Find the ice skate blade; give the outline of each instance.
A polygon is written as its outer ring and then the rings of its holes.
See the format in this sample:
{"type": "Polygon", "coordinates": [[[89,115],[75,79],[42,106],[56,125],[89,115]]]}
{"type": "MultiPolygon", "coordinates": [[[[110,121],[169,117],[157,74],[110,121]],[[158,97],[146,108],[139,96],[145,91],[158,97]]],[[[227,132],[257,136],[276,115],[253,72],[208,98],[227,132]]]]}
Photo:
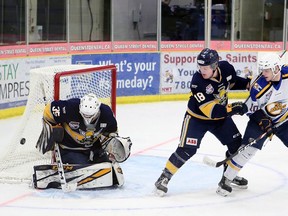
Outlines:
{"type": "Polygon", "coordinates": [[[163,197],[166,193],[164,191],[160,190],[155,187],[153,192],[156,196],[161,197],[163,197]]]}
{"type": "Polygon", "coordinates": [[[228,195],[231,193],[227,191],[222,189],[223,188],[219,187],[218,188],[216,191],[217,194],[224,197],[228,196],[228,195]]]}
{"type": "Polygon", "coordinates": [[[248,185],[239,185],[232,183],[231,182],[231,187],[237,189],[248,189],[248,185]]]}

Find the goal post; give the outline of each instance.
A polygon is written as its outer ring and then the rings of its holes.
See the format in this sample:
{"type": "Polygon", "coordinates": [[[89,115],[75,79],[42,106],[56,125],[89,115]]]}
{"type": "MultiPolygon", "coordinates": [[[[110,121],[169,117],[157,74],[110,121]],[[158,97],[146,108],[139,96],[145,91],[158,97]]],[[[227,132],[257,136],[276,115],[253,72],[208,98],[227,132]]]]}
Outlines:
{"type": "Polygon", "coordinates": [[[1,146],[0,157],[0,182],[31,182],[34,165],[50,164],[52,156],[49,152],[43,155],[35,147],[42,129],[42,121],[43,111],[46,104],[55,100],[66,100],[72,98],[80,98],[88,93],[94,93],[102,103],[108,104],[116,115],[116,74],[117,70],[115,65],[100,66],[92,65],[84,65],[76,64],[74,65],[60,65],[31,69],[30,74],[29,93],[27,103],[19,125],[15,126],[16,132],[10,142],[1,146]]]}
{"type": "MultiPolygon", "coordinates": [[[[109,80],[105,79],[103,84],[103,80],[100,80],[100,87],[102,87],[107,84],[111,86],[111,93],[110,91],[111,96],[110,99],[111,97],[110,105],[115,115],[116,113],[116,67],[115,65],[110,65],[108,66],[101,66],[97,67],[97,71],[111,71],[111,83],[105,83],[109,80]]],[[[55,86],[54,93],[54,98],[55,100],[59,100],[60,98],[60,81],[61,77],[69,76],[73,75],[77,75],[85,73],[92,72],[96,69],[94,68],[86,68],[88,69],[84,69],[75,71],[71,71],[59,72],[55,74],[54,83],[54,88],[55,86]]]]}

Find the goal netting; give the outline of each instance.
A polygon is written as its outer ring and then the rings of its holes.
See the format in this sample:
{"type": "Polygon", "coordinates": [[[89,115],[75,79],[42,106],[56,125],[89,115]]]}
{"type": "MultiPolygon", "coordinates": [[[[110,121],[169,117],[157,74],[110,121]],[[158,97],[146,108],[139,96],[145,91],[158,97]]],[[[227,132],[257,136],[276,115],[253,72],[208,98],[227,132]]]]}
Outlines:
{"type": "Polygon", "coordinates": [[[25,110],[20,123],[12,140],[0,150],[0,182],[5,182],[9,183],[14,182],[29,182],[32,180],[33,166],[38,165],[51,163],[52,154],[47,152],[44,156],[35,147],[42,129],[42,117],[45,104],[54,100],[63,100],[73,98],[79,98],[88,93],[95,93],[102,103],[109,105],[115,114],[116,110],[116,67],[113,65],[104,66],[86,65],[61,65],[39,68],[30,70],[30,82],[29,86],[30,90],[25,110]]]}

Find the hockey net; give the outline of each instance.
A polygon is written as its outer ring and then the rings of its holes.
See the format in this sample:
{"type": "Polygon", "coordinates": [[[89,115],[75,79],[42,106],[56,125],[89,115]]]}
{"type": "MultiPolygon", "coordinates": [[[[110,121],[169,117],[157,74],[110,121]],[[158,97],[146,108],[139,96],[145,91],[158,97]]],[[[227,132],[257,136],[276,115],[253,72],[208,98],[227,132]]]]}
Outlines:
{"type": "Polygon", "coordinates": [[[102,103],[109,105],[115,114],[116,110],[116,67],[113,65],[104,66],[86,65],[62,65],[58,66],[53,66],[34,69],[30,70],[30,90],[25,110],[18,129],[10,143],[0,150],[0,182],[11,183],[26,182],[31,183],[34,165],[50,164],[52,156],[48,151],[44,156],[35,147],[42,129],[42,117],[44,108],[46,104],[54,100],[64,100],[72,98],[79,98],[88,93],[95,93],[102,103]]]}

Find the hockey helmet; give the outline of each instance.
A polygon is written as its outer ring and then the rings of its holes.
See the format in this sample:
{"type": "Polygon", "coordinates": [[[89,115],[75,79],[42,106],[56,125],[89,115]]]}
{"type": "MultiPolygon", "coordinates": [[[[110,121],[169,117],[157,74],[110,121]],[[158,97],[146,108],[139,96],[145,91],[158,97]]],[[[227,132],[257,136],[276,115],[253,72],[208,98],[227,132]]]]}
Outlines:
{"type": "Polygon", "coordinates": [[[278,66],[280,70],[282,66],[280,56],[275,53],[270,53],[263,56],[263,57],[259,59],[259,64],[258,62],[260,72],[265,69],[271,69],[274,74],[276,66],[278,66]]]}
{"type": "Polygon", "coordinates": [[[101,103],[98,99],[96,95],[92,93],[91,93],[84,95],[80,100],[79,111],[84,120],[86,124],[91,124],[100,114],[100,107],[101,103]]]}
{"type": "Polygon", "coordinates": [[[218,67],[219,57],[218,52],[215,50],[207,48],[204,48],[197,57],[197,64],[200,66],[206,66],[210,65],[213,70],[214,70],[218,67]]]}

